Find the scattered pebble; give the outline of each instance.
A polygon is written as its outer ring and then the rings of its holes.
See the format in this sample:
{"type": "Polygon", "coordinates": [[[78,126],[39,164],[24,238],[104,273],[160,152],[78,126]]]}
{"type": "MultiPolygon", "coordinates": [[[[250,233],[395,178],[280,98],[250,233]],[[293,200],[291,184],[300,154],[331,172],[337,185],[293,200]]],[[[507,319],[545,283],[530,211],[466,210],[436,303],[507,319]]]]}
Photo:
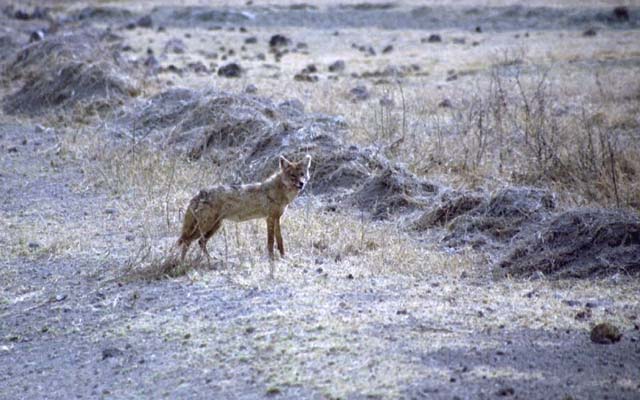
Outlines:
{"type": "Polygon", "coordinates": [[[105,359],[118,357],[123,355],[123,351],[115,347],[110,347],[112,348],[106,348],[102,350],[102,360],[106,360],[105,359]]]}
{"type": "Polygon", "coordinates": [[[592,342],[599,344],[611,344],[620,341],[622,335],[617,327],[609,323],[601,323],[595,326],[591,331],[590,337],[592,342]]]}
{"type": "Polygon", "coordinates": [[[242,74],[242,69],[239,64],[235,63],[232,62],[223,66],[218,69],[217,74],[224,77],[231,78],[236,78],[241,76],[242,74]]]}
{"type": "Polygon", "coordinates": [[[505,387],[507,388],[502,388],[495,393],[499,396],[512,396],[515,394],[515,390],[511,387],[505,387]]]}
{"type": "Polygon", "coordinates": [[[285,36],[280,34],[276,34],[271,37],[269,41],[269,45],[271,48],[282,47],[286,46],[290,44],[290,39],[285,36]]]}
{"type": "Polygon", "coordinates": [[[345,70],[346,66],[345,62],[342,60],[336,60],[336,61],[331,64],[330,64],[328,68],[329,72],[341,72],[345,70]]]}

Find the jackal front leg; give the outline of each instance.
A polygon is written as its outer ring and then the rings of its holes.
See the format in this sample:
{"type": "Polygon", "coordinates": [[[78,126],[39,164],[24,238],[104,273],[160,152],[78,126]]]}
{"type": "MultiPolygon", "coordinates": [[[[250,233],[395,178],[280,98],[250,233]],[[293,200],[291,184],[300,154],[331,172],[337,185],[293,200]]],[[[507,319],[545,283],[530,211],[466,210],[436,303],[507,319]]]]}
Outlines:
{"type": "Polygon", "coordinates": [[[272,260],[274,257],[274,245],[275,223],[275,218],[274,218],[270,216],[268,217],[267,218],[267,248],[269,256],[272,260]]]}
{"type": "Polygon", "coordinates": [[[283,240],[281,232],[280,217],[276,217],[278,218],[275,218],[275,235],[278,249],[282,257],[286,256],[285,255],[283,240]]]}

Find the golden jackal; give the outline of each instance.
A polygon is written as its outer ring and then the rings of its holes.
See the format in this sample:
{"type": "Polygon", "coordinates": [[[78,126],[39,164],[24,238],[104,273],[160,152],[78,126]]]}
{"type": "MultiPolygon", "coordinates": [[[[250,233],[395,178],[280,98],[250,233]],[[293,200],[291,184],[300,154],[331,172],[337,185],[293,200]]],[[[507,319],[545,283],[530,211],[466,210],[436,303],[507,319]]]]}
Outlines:
{"type": "Polygon", "coordinates": [[[201,190],[190,202],[185,214],[181,235],[177,243],[181,250],[181,260],[183,260],[192,241],[197,239],[203,253],[209,258],[209,254],[206,247],[208,241],[219,229],[223,220],[243,221],[259,218],[266,218],[267,224],[267,248],[269,256],[273,260],[274,252],[274,235],[280,254],[284,257],[284,247],[281,233],[280,218],[288,205],[304,187],[309,178],[309,168],[312,156],[307,155],[303,161],[297,162],[291,162],[281,155],[279,159],[280,170],[263,182],[233,186],[217,186],[207,190],[201,190]]]}

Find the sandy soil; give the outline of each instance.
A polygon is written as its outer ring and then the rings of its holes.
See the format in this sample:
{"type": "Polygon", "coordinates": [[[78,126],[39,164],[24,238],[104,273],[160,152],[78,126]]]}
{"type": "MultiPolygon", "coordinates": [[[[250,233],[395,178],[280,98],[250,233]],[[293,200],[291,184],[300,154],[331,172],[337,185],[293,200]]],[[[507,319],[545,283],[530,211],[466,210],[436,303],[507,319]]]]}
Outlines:
{"type": "MultiPolygon", "coordinates": [[[[324,201],[306,194],[293,203],[282,224],[290,255],[275,262],[275,277],[269,277],[270,263],[264,258],[262,220],[228,227],[210,243],[214,266],[202,265],[182,277],[150,281],[125,279],[124,270],[165,252],[177,237],[181,209],[204,182],[215,182],[226,172],[208,159],[197,161],[116,147],[101,132],[111,129],[99,115],[73,121],[58,116],[68,110],[37,117],[0,115],[0,399],[147,398],[487,399],[492,398],[549,399],[637,399],[640,395],[640,282],[624,274],[598,280],[494,279],[489,267],[496,253],[443,247],[436,234],[419,236],[404,228],[407,216],[376,222],[355,211],[328,213],[324,201]],[[609,345],[594,344],[588,336],[592,327],[605,320],[621,328],[622,341],[609,345]]],[[[259,94],[276,99],[298,97],[309,110],[345,115],[354,141],[364,142],[372,107],[394,84],[375,84],[361,74],[395,64],[420,64],[421,70],[403,83],[416,116],[445,98],[457,98],[504,52],[526,46],[528,61],[558,69],[557,79],[567,81],[563,95],[572,103],[596,96],[591,74],[597,69],[622,98],[638,68],[640,45],[637,17],[623,27],[600,21],[596,37],[586,38],[581,34],[594,20],[580,20],[566,29],[558,25],[573,15],[595,15],[589,7],[610,11],[613,2],[599,1],[550,21],[531,20],[532,30],[481,6],[513,5],[514,1],[461,2],[451,15],[475,6],[490,25],[489,32],[475,33],[471,22],[405,30],[398,27],[397,16],[378,11],[373,19],[343,14],[348,23],[318,19],[317,25],[282,27],[282,20],[295,15],[266,10],[264,22],[214,22],[224,29],[210,30],[210,22],[191,24],[192,20],[172,24],[165,9],[150,11],[147,2],[121,1],[98,4],[134,10],[131,17],[87,21],[94,27],[112,26],[131,48],[123,57],[143,60],[149,47],[164,66],[172,64],[184,70],[180,73],[163,72],[143,77],[142,99],[171,86],[210,87],[239,91],[255,83],[259,94]],[[219,57],[231,47],[247,73],[237,81],[187,70],[188,62],[221,65],[219,57]],[[280,32],[308,46],[276,62],[268,51],[268,37],[280,32]],[[122,28],[126,22],[148,12],[167,30],[122,28]],[[321,69],[318,83],[293,81],[293,75],[312,62],[321,69]],[[372,89],[372,103],[354,104],[348,90],[363,82],[372,89]],[[178,37],[186,43],[187,52],[162,54],[166,41],[178,37]],[[328,74],[325,66],[338,59],[347,61],[346,73],[328,74]],[[352,43],[375,46],[377,56],[371,57],[352,47],[352,43]],[[444,44],[420,43],[434,31],[442,35],[444,44]],[[257,36],[259,43],[241,50],[247,36],[257,36]],[[387,19],[393,30],[365,24],[387,19]],[[392,53],[380,53],[387,44],[395,45],[392,53]],[[447,81],[453,68],[461,77],[447,81]],[[262,51],[268,59],[255,58],[262,51]]],[[[389,11],[410,12],[423,2],[406,1],[389,11]]],[[[85,7],[86,3],[55,5],[61,15],[85,7]]],[[[0,90],[3,97],[15,90],[17,84],[5,82],[0,90]]],[[[25,46],[30,29],[22,27],[16,39],[25,46]]],[[[549,6],[554,2],[536,1],[529,5],[549,6]]],[[[266,4],[255,0],[249,12],[266,4]]],[[[323,2],[321,12],[337,2],[323,2]]],[[[446,11],[446,2],[432,3],[446,11]]]]}

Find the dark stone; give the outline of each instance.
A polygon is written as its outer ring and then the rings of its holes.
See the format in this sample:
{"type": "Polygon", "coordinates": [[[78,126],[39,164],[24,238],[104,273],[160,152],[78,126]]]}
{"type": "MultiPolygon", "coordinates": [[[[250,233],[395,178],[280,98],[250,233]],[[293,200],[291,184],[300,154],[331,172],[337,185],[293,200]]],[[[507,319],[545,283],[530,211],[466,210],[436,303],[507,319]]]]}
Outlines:
{"type": "Polygon", "coordinates": [[[276,34],[271,37],[269,41],[269,46],[273,48],[286,46],[290,44],[290,39],[280,34],[276,34]]]}
{"type": "Polygon", "coordinates": [[[221,76],[229,78],[236,78],[241,76],[242,74],[242,69],[239,64],[235,63],[229,63],[219,68],[217,72],[218,75],[221,76]]]}
{"type": "Polygon", "coordinates": [[[314,75],[307,73],[302,72],[295,75],[294,76],[294,80],[298,81],[309,82],[317,82],[319,79],[317,75],[314,75]]]}
{"type": "Polygon", "coordinates": [[[37,31],[33,31],[30,36],[29,43],[31,43],[43,40],[45,36],[44,32],[41,30],[35,30],[37,31]]]}
{"type": "Polygon", "coordinates": [[[499,396],[512,396],[515,394],[515,390],[511,387],[505,387],[507,388],[502,388],[495,393],[499,396]]]}
{"type": "Polygon", "coordinates": [[[20,20],[28,20],[31,18],[30,14],[22,10],[16,10],[14,14],[14,18],[20,20]]]}
{"type": "Polygon", "coordinates": [[[370,94],[366,86],[360,85],[358,85],[350,90],[349,94],[350,93],[352,101],[364,101],[370,98],[370,94]]]}
{"type": "Polygon", "coordinates": [[[620,341],[622,335],[617,327],[611,324],[607,323],[600,323],[593,328],[590,335],[591,341],[598,344],[611,344],[620,341]]]}
{"type": "Polygon", "coordinates": [[[442,37],[438,34],[432,34],[427,38],[426,42],[431,43],[438,43],[442,42],[442,37]]]}
{"type": "Polygon", "coordinates": [[[625,22],[630,20],[630,16],[628,8],[624,6],[618,6],[613,9],[613,15],[614,19],[621,22],[625,22]]]}
{"type": "Polygon", "coordinates": [[[452,106],[452,104],[450,100],[448,99],[443,99],[438,105],[438,107],[443,108],[451,108],[452,106]]]}
{"type": "Polygon", "coordinates": [[[244,92],[250,94],[256,94],[258,90],[256,86],[252,84],[248,84],[244,89],[244,92]]]}
{"type": "Polygon", "coordinates": [[[345,62],[342,60],[338,60],[330,64],[328,68],[329,72],[341,72],[345,70],[346,66],[345,62]]]}
{"type": "Polygon", "coordinates": [[[113,347],[111,348],[107,348],[103,350],[102,351],[102,360],[106,360],[105,359],[118,357],[123,355],[123,351],[117,348],[113,347]]]}
{"type": "Polygon", "coordinates": [[[597,32],[594,28],[589,28],[583,32],[583,36],[586,37],[591,37],[596,36],[597,32]]]}
{"type": "Polygon", "coordinates": [[[256,44],[258,40],[257,41],[257,37],[253,36],[250,36],[250,37],[245,38],[244,43],[247,44],[256,44]]]}
{"type": "Polygon", "coordinates": [[[150,15],[146,15],[137,20],[137,26],[143,28],[152,28],[152,19],[150,15]]]}
{"type": "Polygon", "coordinates": [[[382,49],[382,53],[385,54],[392,52],[394,49],[393,45],[388,45],[382,49]]]}

